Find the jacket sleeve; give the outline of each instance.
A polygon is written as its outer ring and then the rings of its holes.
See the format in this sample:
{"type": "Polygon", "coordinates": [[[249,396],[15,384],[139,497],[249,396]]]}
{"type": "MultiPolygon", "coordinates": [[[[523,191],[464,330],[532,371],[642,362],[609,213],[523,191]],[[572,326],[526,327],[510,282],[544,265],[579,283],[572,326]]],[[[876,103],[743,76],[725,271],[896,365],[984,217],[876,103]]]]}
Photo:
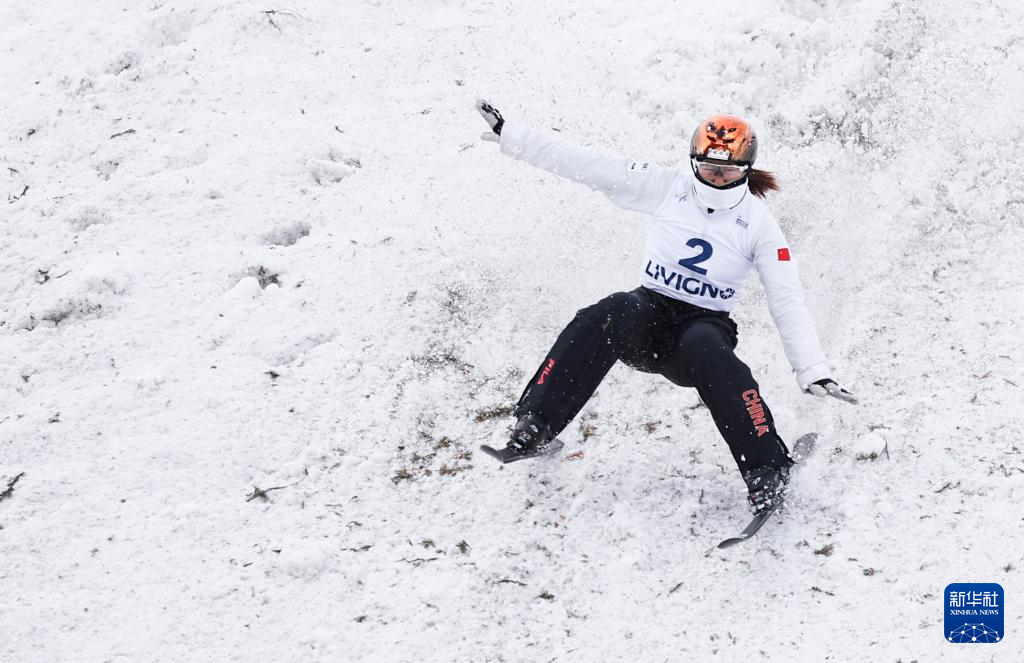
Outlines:
{"type": "Polygon", "coordinates": [[[820,379],[831,377],[831,372],[821,349],[811,316],[805,304],[796,261],[792,257],[787,241],[774,218],[766,211],[754,247],[754,263],[765,289],[770,313],[782,339],[785,353],[795,373],[798,384],[802,389],[820,379]]]}
{"type": "Polygon", "coordinates": [[[603,193],[611,202],[624,209],[653,214],[668,195],[679,171],[658,166],[653,163],[609,155],[564,141],[549,133],[506,122],[503,127],[500,142],[502,153],[571,180],[582,183],[603,193]]]}

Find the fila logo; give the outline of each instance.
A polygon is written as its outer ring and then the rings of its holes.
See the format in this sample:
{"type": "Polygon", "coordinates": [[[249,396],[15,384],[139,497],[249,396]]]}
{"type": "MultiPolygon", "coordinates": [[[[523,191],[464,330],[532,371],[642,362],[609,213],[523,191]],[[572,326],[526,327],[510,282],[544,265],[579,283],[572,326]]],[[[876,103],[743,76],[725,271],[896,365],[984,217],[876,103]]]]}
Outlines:
{"type": "Polygon", "coordinates": [[[791,260],[789,248],[779,248],[777,252],[779,262],[780,261],[789,261],[791,260]]]}
{"type": "Polygon", "coordinates": [[[550,373],[555,364],[555,360],[553,358],[549,358],[548,363],[544,367],[536,384],[544,384],[546,378],[550,373]]]}
{"type": "Polygon", "coordinates": [[[736,224],[744,228],[744,229],[748,228],[748,222],[744,219],[741,217],[737,217],[736,222],[736,224]]]}

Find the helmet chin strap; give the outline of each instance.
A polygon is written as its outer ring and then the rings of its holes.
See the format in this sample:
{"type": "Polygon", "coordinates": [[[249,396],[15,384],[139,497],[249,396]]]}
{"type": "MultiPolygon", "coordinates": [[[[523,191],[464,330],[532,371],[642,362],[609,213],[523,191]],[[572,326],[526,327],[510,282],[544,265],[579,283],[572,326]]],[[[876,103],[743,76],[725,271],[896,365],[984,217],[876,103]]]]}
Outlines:
{"type": "Polygon", "coordinates": [[[743,199],[748,191],[747,176],[723,188],[713,187],[702,180],[694,173],[694,187],[696,195],[703,205],[711,211],[722,209],[730,209],[738,205],[743,199]]]}

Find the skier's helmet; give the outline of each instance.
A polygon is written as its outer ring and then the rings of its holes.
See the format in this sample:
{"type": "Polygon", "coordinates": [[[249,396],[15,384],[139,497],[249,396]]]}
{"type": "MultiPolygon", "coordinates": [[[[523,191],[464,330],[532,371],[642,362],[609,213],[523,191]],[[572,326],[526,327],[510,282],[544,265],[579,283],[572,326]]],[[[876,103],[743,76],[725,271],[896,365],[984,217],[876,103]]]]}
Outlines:
{"type": "Polygon", "coordinates": [[[691,141],[690,158],[698,162],[710,160],[751,167],[756,159],[757,149],[757,141],[755,133],[751,126],[742,118],[728,114],[716,114],[704,120],[694,132],[691,141]]]}

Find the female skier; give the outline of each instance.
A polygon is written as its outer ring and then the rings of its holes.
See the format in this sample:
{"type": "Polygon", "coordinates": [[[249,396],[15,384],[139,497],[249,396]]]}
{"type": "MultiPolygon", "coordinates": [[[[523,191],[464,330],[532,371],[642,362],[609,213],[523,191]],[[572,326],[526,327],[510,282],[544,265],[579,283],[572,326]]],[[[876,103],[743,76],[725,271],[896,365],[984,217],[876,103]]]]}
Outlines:
{"type": "Polygon", "coordinates": [[[502,153],[600,191],[619,207],[652,215],[640,288],[619,292],[581,310],[559,336],[519,400],[507,453],[531,455],[552,440],[581,410],[617,359],[640,371],[659,373],[679,386],[696,388],[732,453],[748,489],[748,499],[755,515],[765,509],[784,491],[793,459],[776,430],[772,415],[749,368],[734,354],[738,330],[730,315],[751,268],[756,268],[766,291],[768,306],[801,389],[817,396],[832,396],[855,404],[856,398],[833,380],[804,301],[797,266],[779,226],[762,201],[767,191],[778,190],[773,174],[753,168],[758,144],[752,127],[738,116],[719,114],[699,124],[691,139],[689,168],[679,169],[602,154],[519,124],[505,122],[499,111],[480,99],[476,107],[491,129],[480,137],[500,144],[502,153]]]}

